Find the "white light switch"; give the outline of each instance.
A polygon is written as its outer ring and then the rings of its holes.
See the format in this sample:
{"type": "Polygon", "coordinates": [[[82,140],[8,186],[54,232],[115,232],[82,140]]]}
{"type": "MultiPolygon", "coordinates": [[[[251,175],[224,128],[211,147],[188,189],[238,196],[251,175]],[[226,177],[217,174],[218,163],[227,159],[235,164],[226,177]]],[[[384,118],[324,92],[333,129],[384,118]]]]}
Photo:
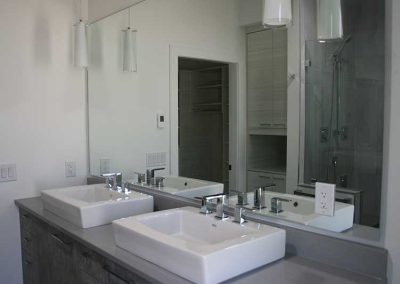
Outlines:
{"type": "Polygon", "coordinates": [[[76,165],[75,161],[66,161],[65,164],[65,177],[75,177],[76,175],[76,165]]]}
{"type": "Polygon", "coordinates": [[[321,183],[317,182],[315,186],[315,213],[328,216],[334,216],[335,208],[335,192],[336,186],[335,184],[321,183]]]}
{"type": "Polygon", "coordinates": [[[0,165],[0,182],[3,182],[16,181],[17,179],[16,164],[2,164],[4,165],[0,165]]]}
{"type": "Polygon", "coordinates": [[[6,179],[8,176],[8,169],[6,168],[1,168],[1,177],[2,179],[6,179]]]}

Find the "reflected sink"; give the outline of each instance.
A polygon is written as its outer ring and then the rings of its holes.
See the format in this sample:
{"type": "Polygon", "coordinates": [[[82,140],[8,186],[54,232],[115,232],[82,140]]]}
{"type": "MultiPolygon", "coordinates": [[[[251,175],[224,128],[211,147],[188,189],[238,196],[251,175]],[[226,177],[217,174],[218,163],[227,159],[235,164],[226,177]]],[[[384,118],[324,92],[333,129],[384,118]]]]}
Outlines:
{"type": "Polygon", "coordinates": [[[89,185],[47,190],[41,191],[41,196],[45,209],[74,224],[82,228],[88,228],[102,225],[110,223],[114,220],[125,217],[153,211],[153,197],[145,194],[134,192],[127,194],[106,189],[102,183],[95,185],[89,185]]]}
{"type": "MultiPolygon", "coordinates": [[[[256,210],[257,213],[268,216],[282,219],[314,227],[336,232],[342,232],[348,229],[352,228],[354,216],[354,205],[339,202],[335,202],[335,216],[331,217],[317,214],[315,212],[315,200],[314,198],[288,194],[272,192],[267,191],[265,194],[265,201],[266,209],[256,210]],[[289,202],[283,202],[282,205],[283,212],[277,213],[270,212],[271,200],[272,197],[277,197],[289,200],[289,202]]],[[[254,204],[254,193],[250,192],[248,195],[248,203],[247,207],[251,208],[254,204]]],[[[229,207],[235,207],[237,200],[237,195],[229,197],[229,207]]]]}
{"type": "Polygon", "coordinates": [[[212,214],[208,215],[200,214],[199,209],[191,207],[184,207],[135,216],[118,220],[112,222],[116,245],[128,251],[189,280],[198,283],[218,283],[258,267],[274,261],[283,257],[285,253],[285,230],[252,222],[248,222],[243,225],[232,222],[232,218],[222,221],[215,218],[212,214]]]}
{"type": "Polygon", "coordinates": [[[176,176],[169,176],[165,178],[163,184],[165,185],[162,187],[155,187],[145,186],[145,187],[151,188],[170,193],[171,194],[188,198],[202,197],[203,196],[210,195],[219,194],[223,193],[224,188],[222,183],[219,183],[191,178],[176,176]]]}

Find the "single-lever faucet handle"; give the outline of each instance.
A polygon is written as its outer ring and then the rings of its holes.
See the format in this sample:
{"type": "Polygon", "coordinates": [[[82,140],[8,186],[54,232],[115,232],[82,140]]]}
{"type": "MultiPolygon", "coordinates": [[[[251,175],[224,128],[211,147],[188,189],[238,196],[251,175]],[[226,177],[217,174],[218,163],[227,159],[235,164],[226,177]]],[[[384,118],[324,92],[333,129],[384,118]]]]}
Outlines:
{"type": "Polygon", "coordinates": [[[271,199],[271,208],[270,212],[275,213],[279,213],[283,212],[282,206],[282,202],[288,202],[292,201],[287,199],[276,197],[272,198],[271,199]]]}
{"type": "Polygon", "coordinates": [[[146,174],[144,173],[139,172],[135,172],[133,173],[137,175],[137,183],[139,184],[143,184],[146,180],[146,174]]]}
{"type": "Polygon", "coordinates": [[[120,173],[108,173],[100,175],[106,178],[106,183],[105,187],[109,189],[111,189],[115,191],[119,191],[118,190],[117,178],[121,178],[122,180],[122,174],[120,173]]]}
{"type": "Polygon", "coordinates": [[[209,214],[213,212],[213,211],[209,206],[209,202],[210,200],[206,197],[208,196],[203,196],[205,197],[199,197],[201,200],[202,201],[201,206],[200,213],[205,214],[209,214]]]}
{"type": "Polygon", "coordinates": [[[242,224],[246,222],[248,222],[243,218],[243,214],[246,210],[242,207],[240,205],[236,205],[234,213],[234,218],[233,222],[240,223],[238,224],[242,224]]]}

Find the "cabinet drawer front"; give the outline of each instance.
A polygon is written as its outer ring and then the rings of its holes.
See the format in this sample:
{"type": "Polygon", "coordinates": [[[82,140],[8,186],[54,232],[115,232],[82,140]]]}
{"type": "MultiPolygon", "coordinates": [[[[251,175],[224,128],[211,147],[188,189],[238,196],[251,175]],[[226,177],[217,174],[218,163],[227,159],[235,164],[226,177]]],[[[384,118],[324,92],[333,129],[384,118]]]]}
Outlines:
{"type": "Polygon", "coordinates": [[[89,249],[80,245],[76,245],[74,253],[74,262],[79,271],[83,272],[89,276],[95,279],[99,282],[105,282],[104,268],[103,270],[104,265],[104,261],[102,257],[96,253],[89,249]]]}

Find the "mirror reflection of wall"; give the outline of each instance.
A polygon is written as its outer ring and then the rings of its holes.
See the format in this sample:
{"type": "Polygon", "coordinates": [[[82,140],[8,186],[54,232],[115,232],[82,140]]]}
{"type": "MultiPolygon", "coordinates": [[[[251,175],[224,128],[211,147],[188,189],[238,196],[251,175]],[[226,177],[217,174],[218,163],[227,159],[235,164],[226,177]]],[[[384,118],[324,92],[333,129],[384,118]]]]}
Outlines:
{"type": "Polygon", "coordinates": [[[344,38],[336,40],[319,40],[311,39],[306,41],[305,46],[306,72],[305,77],[306,84],[305,89],[304,173],[300,182],[311,184],[317,181],[335,183],[342,193],[359,194],[361,197],[360,215],[359,222],[364,225],[379,227],[380,201],[382,173],[384,82],[384,66],[385,62],[384,53],[384,1],[364,0],[342,2],[343,24],[344,38]]]}

